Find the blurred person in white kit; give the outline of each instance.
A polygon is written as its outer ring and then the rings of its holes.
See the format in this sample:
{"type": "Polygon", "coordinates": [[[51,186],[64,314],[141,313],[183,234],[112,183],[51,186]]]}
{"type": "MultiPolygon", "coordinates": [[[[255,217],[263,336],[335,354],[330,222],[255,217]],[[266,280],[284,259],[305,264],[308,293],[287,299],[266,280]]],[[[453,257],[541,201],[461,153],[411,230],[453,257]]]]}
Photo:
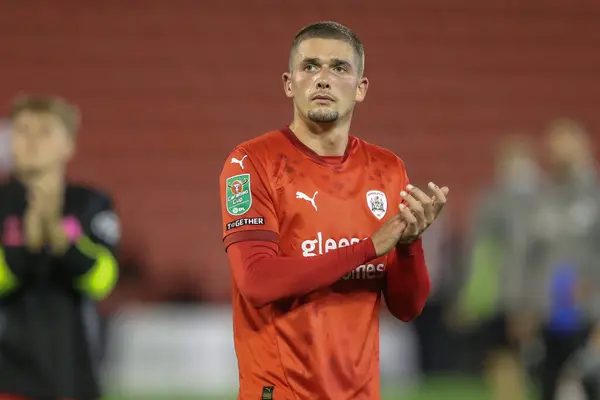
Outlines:
{"type": "Polygon", "coordinates": [[[526,287],[523,277],[526,261],[526,215],[532,212],[540,183],[540,172],[533,154],[533,147],[527,135],[517,134],[505,137],[496,156],[495,179],[493,186],[487,189],[477,203],[469,242],[470,266],[466,282],[459,295],[457,314],[451,322],[470,328],[485,353],[484,374],[489,382],[495,399],[502,400],[522,400],[525,395],[525,374],[520,355],[521,349],[533,336],[534,321],[520,312],[521,295],[526,287]]]}
{"type": "Polygon", "coordinates": [[[536,207],[527,220],[527,260],[521,308],[534,316],[538,324],[545,351],[540,370],[540,400],[555,400],[558,387],[565,374],[578,378],[588,400],[598,399],[598,376],[600,368],[600,191],[595,164],[588,134],[583,126],[573,120],[560,119],[551,123],[546,133],[545,147],[548,164],[548,179],[543,186],[536,200],[536,207]]]}

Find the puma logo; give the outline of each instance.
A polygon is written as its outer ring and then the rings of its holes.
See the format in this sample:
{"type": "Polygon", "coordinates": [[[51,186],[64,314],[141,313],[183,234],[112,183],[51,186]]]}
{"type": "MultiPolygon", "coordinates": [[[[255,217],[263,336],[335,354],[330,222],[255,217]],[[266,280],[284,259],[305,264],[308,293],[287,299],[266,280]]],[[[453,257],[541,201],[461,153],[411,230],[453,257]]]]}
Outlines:
{"type": "Polygon", "coordinates": [[[236,159],[238,158],[232,157],[231,162],[232,164],[235,163],[239,164],[242,170],[244,169],[243,161],[247,156],[248,155],[244,155],[241,160],[236,159]]]}
{"type": "Polygon", "coordinates": [[[318,193],[318,191],[315,191],[312,197],[307,196],[305,193],[298,191],[296,193],[296,198],[299,199],[305,200],[310,202],[316,211],[318,211],[317,206],[315,200],[316,196],[318,193]]]}

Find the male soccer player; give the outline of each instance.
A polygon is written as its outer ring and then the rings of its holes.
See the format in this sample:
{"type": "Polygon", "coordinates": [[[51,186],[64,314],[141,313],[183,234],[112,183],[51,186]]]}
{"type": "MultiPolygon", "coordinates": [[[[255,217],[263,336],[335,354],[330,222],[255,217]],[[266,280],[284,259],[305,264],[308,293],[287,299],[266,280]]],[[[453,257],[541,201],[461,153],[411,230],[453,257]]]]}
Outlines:
{"type": "Polygon", "coordinates": [[[285,94],[294,101],[294,120],[288,127],[270,132],[237,146],[227,159],[220,177],[224,238],[233,278],[234,337],[239,366],[239,399],[301,400],[373,400],[379,398],[379,311],[382,292],[392,314],[403,321],[410,321],[420,313],[428,296],[430,284],[420,239],[421,233],[434,221],[445,202],[448,189],[430,184],[433,198],[409,184],[403,162],[391,152],[349,135],[354,106],[365,98],[369,81],[363,76],[364,52],[361,42],[351,30],[335,22],[319,22],[302,29],[293,42],[289,58],[289,72],[282,74],[285,94]]]}
{"type": "Polygon", "coordinates": [[[68,182],[65,176],[67,164],[75,150],[75,136],[79,123],[79,112],[75,107],[56,97],[24,97],[16,101],[12,110],[12,146],[14,166],[12,179],[0,187],[0,399],[99,399],[97,368],[98,362],[99,329],[95,301],[103,298],[112,290],[117,278],[117,266],[114,253],[120,234],[118,219],[113,210],[111,198],[102,191],[68,182]]]}

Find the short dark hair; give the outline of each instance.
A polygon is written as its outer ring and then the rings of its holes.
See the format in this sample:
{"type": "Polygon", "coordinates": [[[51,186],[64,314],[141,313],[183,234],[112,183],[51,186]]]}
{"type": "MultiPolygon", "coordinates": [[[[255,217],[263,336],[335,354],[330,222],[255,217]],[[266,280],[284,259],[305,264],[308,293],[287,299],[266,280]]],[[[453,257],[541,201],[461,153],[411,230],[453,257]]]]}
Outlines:
{"type": "Polygon", "coordinates": [[[52,114],[59,118],[64,125],[66,129],[70,134],[75,135],[79,128],[81,120],[80,110],[75,105],[71,104],[62,98],[56,96],[34,95],[23,95],[14,99],[12,107],[10,111],[10,118],[14,120],[21,112],[28,111],[38,113],[45,113],[52,114]]]}
{"type": "Polygon", "coordinates": [[[294,54],[297,46],[305,40],[315,38],[340,40],[347,43],[353,47],[358,59],[358,75],[362,76],[364,69],[364,46],[354,31],[339,23],[332,21],[321,21],[309,25],[301,29],[296,35],[292,43],[289,59],[289,69],[292,70],[293,60],[294,54]]]}

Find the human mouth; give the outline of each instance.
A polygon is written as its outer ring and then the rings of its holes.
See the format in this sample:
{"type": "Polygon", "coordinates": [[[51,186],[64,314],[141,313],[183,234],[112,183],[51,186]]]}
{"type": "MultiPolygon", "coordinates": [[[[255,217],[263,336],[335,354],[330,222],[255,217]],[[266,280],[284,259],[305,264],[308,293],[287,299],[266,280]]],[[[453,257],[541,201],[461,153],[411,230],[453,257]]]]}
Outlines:
{"type": "Polygon", "coordinates": [[[317,94],[312,97],[312,100],[320,104],[327,104],[335,101],[335,100],[332,96],[325,94],[317,94]]]}

